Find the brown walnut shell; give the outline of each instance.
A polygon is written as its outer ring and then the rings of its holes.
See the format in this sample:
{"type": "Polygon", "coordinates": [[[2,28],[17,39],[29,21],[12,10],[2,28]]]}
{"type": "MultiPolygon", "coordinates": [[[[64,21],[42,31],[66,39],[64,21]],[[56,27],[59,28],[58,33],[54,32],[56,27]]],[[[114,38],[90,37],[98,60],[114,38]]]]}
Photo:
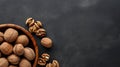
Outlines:
{"type": "Polygon", "coordinates": [[[9,28],[5,31],[4,35],[4,39],[8,42],[12,42],[15,41],[18,36],[18,32],[14,29],[13,28],[9,28]]]}
{"type": "Polygon", "coordinates": [[[12,53],[13,47],[12,45],[7,42],[3,42],[0,47],[1,52],[6,55],[8,55],[12,53]]]}
{"type": "Polygon", "coordinates": [[[35,58],[35,54],[34,50],[28,47],[27,47],[25,48],[24,49],[24,57],[31,61],[32,60],[35,58]]]}
{"type": "Polygon", "coordinates": [[[13,64],[18,64],[20,61],[20,59],[17,55],[13,54],[9,56],[7,57],[9,58],[7,58],[10,63],[13,64]]]}
{"type": "Polygon", "coordinates": [[[16,41],[17,44],[22,44],[23,46],[27,46],[29,42],[29,40],[27,36],[25,35],[22,35],[18,36],[18,37],[16,41]]]}
{"type": "Polygon", "coordinates": [[[52,46],[52,40],[50,38],[46,37],[45,37],[41,39],[41,45],[47,48],[51,48],[52,46]]]}
{"type": "Polygon", "coordinates": [[[26,59],[22,59],[19,65],[19,67],[32,67],[30,62],[26,59]]]}

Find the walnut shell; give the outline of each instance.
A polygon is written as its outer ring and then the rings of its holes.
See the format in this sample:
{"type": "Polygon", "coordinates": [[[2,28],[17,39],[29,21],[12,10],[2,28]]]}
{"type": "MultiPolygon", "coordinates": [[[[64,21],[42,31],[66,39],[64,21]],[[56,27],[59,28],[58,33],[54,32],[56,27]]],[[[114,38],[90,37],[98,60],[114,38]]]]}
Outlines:
{"type": "Polygon", "coordinates": [[[19,67],[14,65],[13,65],[9,65],[9,67],[19,67]]]}
{"type": "Polygon", "coordinates": [[[9,56],[7,57],[9,58],[7,58],[10,63],[13,64],[18,64],[20,60],[20,59],[17,55],[13,54],[9,56]]]}
{"type": "Polygon", "coordinates": [[[27,46],[29,42],[29,40],[27,36],[25,35],[22,35],[18,36],[18,37],[16,41],[17,44],[22,44],[23,46],[27,46]]]}
{"type": "Polygon", "coordinates": [[[22,59],[19,65],[19,67],[32,67],[30,62],[28,60],[24,59],[22,59]]]}
{"type": "Polygon", "coordinates": [[[1,52],[6,55],[8,55],[12,53],[13,47],[12,45],[7,42],[3,42],[0,47],[1,52]]]}
{"type": "Polygon", "coordinates": [[[13,28],[9,28],[5,31],[4,35],[4,39],[8,42],[12,42],[15,41],[18,36],[18,32],[14,29],[13,28]]]}
{"type": "Polygon", "coordinates": [[[0,43],[2,43],[4,39],[3,37],[4,35],[1,31],[0,34],[0,43]]]}
{"type": "Polygon", "coordinates": [[[0,67],[8,67],[9,63],[6,58],[0,58],[0,67]]]}
{"type": "Polygon", "coordinates": [[[46,37],[45,37],[41,39],[41,45],[47,48],[51,48],[52,46],[52,40],[50,38],[46,37]]]}
{"type": "Polygon", "coordinates": [[[35,58],[35,54],[34,50],[28,47],[27,47],[25,48],[24,49],[24,54],[25,58],[26,58],[31,61],[32,60],[35,58]]]}
{"type": "Polygon", "coordinates": [[[19,55],[23,55],[24,51],[24,48],[22,44],[16,44],[13,49],[13,51],[15,54],[21,56],[19,55]]]}

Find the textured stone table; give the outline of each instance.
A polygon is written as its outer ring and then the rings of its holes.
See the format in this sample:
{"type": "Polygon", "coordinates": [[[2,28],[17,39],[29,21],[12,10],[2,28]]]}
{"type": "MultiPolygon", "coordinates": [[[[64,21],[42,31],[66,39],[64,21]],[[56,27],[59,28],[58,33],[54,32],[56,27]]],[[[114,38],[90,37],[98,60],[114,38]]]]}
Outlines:
{"type": "Polygon", "coordinates": [[[50,49],[46,49],[39,44],[39,39],[35,36],[39,46],[39,53],[46,52],[50,53],[52,57],[51,56],[51,60],[55,59],[59,60],[60,64],[61,67],[120,67],[120,1],[118,0],[18,0],[0,0],[0,23],[12,23],[20,25],[28,29],[26,25],[25,26],[25,21],[28,17],[32,17],[43,22],[45,30],[46,28],[48,35],[48,36],[52,38],[54,42],[54,47],[50,49]]]}

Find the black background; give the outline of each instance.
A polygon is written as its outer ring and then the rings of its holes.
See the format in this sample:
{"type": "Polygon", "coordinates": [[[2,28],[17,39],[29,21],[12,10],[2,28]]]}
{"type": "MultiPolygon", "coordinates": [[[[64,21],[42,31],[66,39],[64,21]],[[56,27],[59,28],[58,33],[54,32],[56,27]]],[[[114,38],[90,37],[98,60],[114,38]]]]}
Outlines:
{"type": "Polygon", "coordinates": [[[37,20],[41,20],[43,23],[44,27],[47,31],[49,37],[53,38],[54,45],[51,49],[47,49],[41,46],[39,41],[41,41],[35,36],[39,46],[39,54],[43,53],[44,52],[50,53],[51,57],[51,61],[53,59],[57,59],[60,63],[60,67],[120,67],[120,19],[120,0],[0,0],[0,23],[13,23],[22,26],[27,29],[28,29],[26,25],[25,26],[25,21],[28,17],[32,17],[37,20]]]}

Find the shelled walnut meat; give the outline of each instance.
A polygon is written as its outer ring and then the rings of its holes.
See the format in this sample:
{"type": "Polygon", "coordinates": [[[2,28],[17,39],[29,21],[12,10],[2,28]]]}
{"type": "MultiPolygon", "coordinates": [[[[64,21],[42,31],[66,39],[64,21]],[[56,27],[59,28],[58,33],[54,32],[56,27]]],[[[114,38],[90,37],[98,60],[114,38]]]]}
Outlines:
{"type": "Polygon", "coordinates": [[[33,61],[34,60],[36,56],[34,51],[31,47],[33,46],[29,45],[29,41],[30,43],[28,36],[23,33],[20,32],[15,29],[11,28],[7,28],[5,31],[1,32],[0,33],[0,67],[32,67],[33,61]]]}
{"type": "Polygon", "coordinates": [[[48,61],[50,57],[50,55],[46,53],[44,53],[40,56],[46,61],[48,61]]]}
{"type": "Polygon", "coordinates": [[[51,63],[49,63],[45,66],[48,67],[60,67],[60,66],[57,60],[53,60],[53,62],[51,63]]]}
{"type": "Polygon", "coordinates": [[[9,67],[19,67],[14,65],[13,65],[9,65],[9,67]]]}
{"type": "Polygon", "coordinates": [[[10,63],[13,64],[18,64],[20,60],[20,58],[14,54],[11,55],[7,57],[9,58],[7,58],[10,63]]]}

